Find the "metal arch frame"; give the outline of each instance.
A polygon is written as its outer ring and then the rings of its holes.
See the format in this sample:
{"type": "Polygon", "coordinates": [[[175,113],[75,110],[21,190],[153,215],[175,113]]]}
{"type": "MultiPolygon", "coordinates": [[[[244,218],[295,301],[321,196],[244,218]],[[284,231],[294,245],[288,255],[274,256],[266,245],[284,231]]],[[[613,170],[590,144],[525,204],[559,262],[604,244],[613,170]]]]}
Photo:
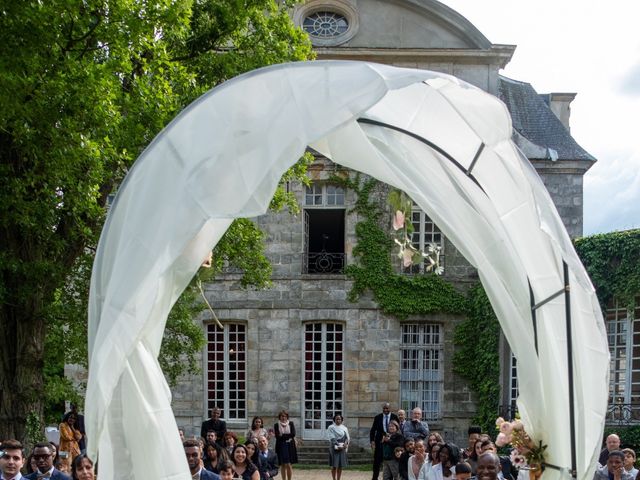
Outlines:
{"type": "MultiPolygon", "coordinates": [[[[577,478],[576,439],[574,385],[572,328],[570,300],[570,287],[568,265],[563,259],[563,265],[564,287],[540,302],[536,303],[529,279],[530,303],[534,334],[535,349],[538,356],[538,342],[536,310],[564,293],[565,303],[565,321],[567,341],[567,371],[569,387],[569,401],[571,468],[569,473],[573,478],[577,478]]],[[[382,127],[402,133],[419,141],[439,153],[467,176],[486,194],[480,183],[471,173],[485,146],[481,143],[468,169],[467,169],[444,149],[424,137],[396,126],[368,118],[358,118],[357,123],[382,127]]],[[[558,466],[547,464],[547,466],[558,470],[558,466]]]]}

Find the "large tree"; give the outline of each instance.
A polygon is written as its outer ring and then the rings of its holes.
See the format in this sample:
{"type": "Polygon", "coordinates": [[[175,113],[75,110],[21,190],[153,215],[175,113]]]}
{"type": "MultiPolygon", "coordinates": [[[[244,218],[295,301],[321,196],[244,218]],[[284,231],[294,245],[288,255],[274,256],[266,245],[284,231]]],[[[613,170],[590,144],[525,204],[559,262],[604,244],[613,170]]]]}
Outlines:
{"type": "MultiPolygon", "coordinates": [[[[240,73],[268,64],[309,58],[312,50],[304,34],[293,26],[287,12],[292,2],[271,0],[123,0],[116,2],[105,0],[0,0],[0,333],[0,438],[23,438],[28,415],[42,417],[44,403],[45,339],[49,331],[46,355],[77,360],[85,355],[84,350],[65,352],[64,337],[78,334],[71,318],[86,320],[84,306],[91,255],[104,219],[107,200],[143,148],[185,105],[213,86],[240,73]]],[[[234,225],[234,235],[244,237],[249,251],[260,237],[247,222],[234,225]]],[[[233,241],[224,254],[242,257],[233,241]]]]}

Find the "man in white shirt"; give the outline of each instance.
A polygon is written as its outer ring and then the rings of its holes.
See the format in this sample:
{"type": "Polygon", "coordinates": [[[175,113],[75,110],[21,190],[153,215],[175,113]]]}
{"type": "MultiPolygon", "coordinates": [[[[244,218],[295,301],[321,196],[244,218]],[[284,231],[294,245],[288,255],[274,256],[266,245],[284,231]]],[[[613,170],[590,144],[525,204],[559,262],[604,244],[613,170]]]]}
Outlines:
{"type": "Polygon", "coordinates": [[[20,471],[24,463],[24,456],[22,444],[16,440],[5,440],[0,447],[0,452],[2,455],[0,458],[0,478],[3,480],[19,480],[23,478],[20,471]]]}

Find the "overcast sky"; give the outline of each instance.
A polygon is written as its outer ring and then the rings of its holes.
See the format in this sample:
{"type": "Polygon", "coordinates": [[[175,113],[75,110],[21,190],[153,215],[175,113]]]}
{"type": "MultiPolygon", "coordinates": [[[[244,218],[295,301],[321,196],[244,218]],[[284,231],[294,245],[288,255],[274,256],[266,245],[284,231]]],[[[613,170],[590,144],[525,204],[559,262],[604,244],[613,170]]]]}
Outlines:
{"type": "Polygon", "coordinates": [[[513,59],[502,73],[508,77],[531,83],[538,93],[574,92],[578,95],[571,105],[571,132],[578,143],[599,160],[585,175],[584,235],[640,227],[640,86],[640,0],[613,0],[606,2],[589,0],[440,0],[469,20],[494,44],[517,44],[513,59]]]}

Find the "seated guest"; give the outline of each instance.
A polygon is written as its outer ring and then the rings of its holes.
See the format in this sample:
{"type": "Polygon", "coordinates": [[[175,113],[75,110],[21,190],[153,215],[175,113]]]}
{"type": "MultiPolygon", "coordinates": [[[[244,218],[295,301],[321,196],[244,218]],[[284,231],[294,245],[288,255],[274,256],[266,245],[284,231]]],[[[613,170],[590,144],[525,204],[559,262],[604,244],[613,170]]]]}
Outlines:
{"type": "Polygon", "coordinates": [[[229,461],[229,457],[225,449],[224,450],[221,446],[214,442],[215,443],[209,443],[205,446],[204,465],[206,469],[215,473],[219,473],[219,465],[225,461],[229,461]]]}
{"type": "Polygon", "coordinates": [[[225,461],[220,464],[220,479],[223,480],[233,480],[234,478],[234,473],[233,464],[229,461],[225,461]]]}
{"type": "Polygon", "coordinates": [[[260,480],[260,475],[258,469],[249,458],[248,451],[244,445],[236,445],[232,453],[231,460],[235,474],[235,476],[240,478],[243,480],[260,480]]]}
{"type": "Polygon", "coordinates": [[[3,454],[0,458],[0,473],[2,478],[6,480],[19,480],[23,478],[20,471],[25,461],[23,447],[19,441],[15,440],[3,440],[0,446],[0,450],[3,454]]]}
{"type": "Polygon", "coordinates": [[[268,480],[278,475],[279,466],[278,465],[277,456],[274,451],[268,449],[268,440],[266,436],[260,436],[258,439],[258,461],[257,465],[260,473],[261,480],[268,480]]]}
{"type": "Polygon", "coordinates": [[[236,434],[231,431],[227,431],[224,435],[222,443],[223,448],[227,451],[232,460],[231,456],[234,449],[238,442],[238,438],[236,434]]]}
{"type": "Polygon", "coordinates": [[[81,453],[80,455],[75,458],[72,464],[71,474],[73,480],[95,480],[94,464],[92,460],[85,454],[81,453]]]}
{"type": "Polygon", "coordinates": [[[468,480],[471,478],[472,474],[470,465],[466,462],[459,462],[455,467],[455,480],[468,480]]]}
{"type": "Polygon", "coordinates": [[[635,477],[633,476],[624,469],[624,455],[622,451],[614,450],[609,452],[606,465],[596,470],[593,479],[596,480],[635,480],[635,477]]]}
{"type": "Polygon", "coordinates": [[[196,440],[186,440],[183,445],[187,461],[193,480],[220,480],[220,476],[217,474],[207,470],[202,467],[201,462],[202,453],[200,445],[196,440]]]}
{"type": "Polygon", "coordinates": [[[32,452],[32,456],[35,461],[37,467],[37,471],[25,477],[29,480],[34,480],[47,477],[53,480],[69,480],[70,476],[53,467],[54,457],[51,444],[47,442],[36,443],[32,452]]]}

